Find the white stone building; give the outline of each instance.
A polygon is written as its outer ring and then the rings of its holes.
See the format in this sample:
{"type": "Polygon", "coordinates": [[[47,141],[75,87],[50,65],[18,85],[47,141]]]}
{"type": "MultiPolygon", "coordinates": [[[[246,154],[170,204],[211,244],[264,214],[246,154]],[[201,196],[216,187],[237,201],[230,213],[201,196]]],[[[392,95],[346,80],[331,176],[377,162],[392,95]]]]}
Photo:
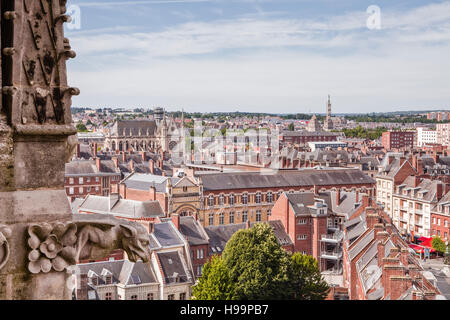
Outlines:
{"type": "Polygon", "coordinates": [[[426,128],[420,127],[416,129],[417,135],[416,133],[417,142],[417,146],[420,147],[425,146],[423,145],[437,144],[437,131],[428,129],[426,128]]]}

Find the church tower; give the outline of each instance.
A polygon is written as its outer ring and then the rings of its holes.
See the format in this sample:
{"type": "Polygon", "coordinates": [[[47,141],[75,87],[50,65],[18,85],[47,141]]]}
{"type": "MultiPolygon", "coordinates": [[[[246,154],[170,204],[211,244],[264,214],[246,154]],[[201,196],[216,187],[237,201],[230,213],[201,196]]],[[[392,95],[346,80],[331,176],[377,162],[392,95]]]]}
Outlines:
{"type": "Polygon", "coordinates": [[[307,131],[312,132],[316,132],[321,131],[321,127],[319,122],[316,116],[317,115],[313,115],[311,119],[308,124],[307,129],[307,131]]]}
{"type": "Polygon", "coordinates": [[[332,122],[331,113],[331,98],[329,94],[328,96],[327,113],[326,118],[324,124],[324,130],[329,131],[333,129],[334,129],[333,120],[332,122]]]}

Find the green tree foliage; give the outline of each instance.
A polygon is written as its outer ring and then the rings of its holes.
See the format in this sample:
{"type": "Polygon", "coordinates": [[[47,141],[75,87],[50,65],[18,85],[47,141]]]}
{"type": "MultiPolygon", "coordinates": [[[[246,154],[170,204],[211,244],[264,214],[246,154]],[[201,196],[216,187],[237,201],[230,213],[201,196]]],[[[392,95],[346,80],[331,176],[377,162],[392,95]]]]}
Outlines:
{"type": "Polygon", "coordinates": [[[446,246],[444,242],[439,238],[441,237],[435,236],[432,240],[432,248],[441,253],[444,253],[446,250],[446,246]]]}
{"type": "Polygon", "coordinates": [[[231,300],[234,285],[231,280],[231,276],[228,269],[226,268],[222,259],[217,256],[213,256],[212,259],[205,264],[203,269],[202,276],[197,284],[193,288],[192,300],[231,300]]]}
{"type": "Polygon", "coordinates": [[[290,123],[288,127],[289,131],[294,131],[295,129],[295,127],[293,123],[290,123]]]}
{"type": "Polygon", "coordinates": [[[77,124],[76,127],[77,131],[80,132],[88,132],[87,128],[86,127],[83,123],[82,124],[81,122],[77,124]]]}
{"type": "Polygon", "coordinates": [[[278,242],[269,224],[265,223],[258,223],[251,228],[236,232],[228,242],[221,257],[214,257],[211,262],[206,264],[203,270],[203,274],[198,283],[193,289],[193,294],[197,300],[222,299],[247,300],[308,299],[306,300],[324,299],[328,291],[328,287],[321,277],[317,262],[313,257],[297,254],[292,255],[284,250],[278,242]]]}
{"type": "Polygon", "coordinates": [[[358,138],[375,140],[381,137],[383,133],[387,131],[387,129],[383,127],[379,127],[375,129],[365,129],[361,126],[359,126],[353,129],[344,129],[342,130],[346,136],[346,137],[351,138],[358,138]]]}
{"type": "Polygon", "coordinates": [[[243,300],[276,299],[288,299],[291,294],[288,290],[289,276],[288,278],[289,257],[279,244],[272,230],[268,224],[256,224],[253,228],[239,231],[234,234],[227,244],[223,253],[224,263],[230,271],[235,286],[232,299],[243,300]]]}
{"type": "Polygon", "coordinates": [[[294,298],[298,300],[322,300],[327,297],[329,289],[328,285],[322,278],[318,265],[318,261],[311,256],[298,253],[294,253],[291,258],[292,262],[290,275],[292,279],[291,283],[293,287],[294,294],[294,298]]]}

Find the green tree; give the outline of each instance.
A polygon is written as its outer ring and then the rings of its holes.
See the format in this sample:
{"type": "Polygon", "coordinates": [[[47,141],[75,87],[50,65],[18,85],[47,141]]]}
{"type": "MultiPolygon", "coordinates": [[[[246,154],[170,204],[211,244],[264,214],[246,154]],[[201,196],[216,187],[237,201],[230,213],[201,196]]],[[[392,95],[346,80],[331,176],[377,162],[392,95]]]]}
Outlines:
{"type": "Polygon", "coordinates": [[[318,266],[318,262],[314,257],[298,253],[294,253],[291,257],[292,264],[291,265],[290,275],[292,279],[291,283],[293,287],[294,295],[294,299],[301,300],[321,300],[325,299],[329,291],[329,286],[323,279],[318,266]]]}
{"type": "Polygon", "coordinates": [[[446,246],[444,242],[439,238],[441,237],[435,236],[432,240],[432,248],[441,253],[444,253],[446,250],[446,246]]]}
{"type": "Polygon", "coordinates": [[[193,288],[192,300],[230,300],[232,296],[234,284],[231,280],[231,276],[222,259],[218,256],[213,256],[211,260],[206,263],[203,268],[202,276],[197,284],[193,288]]]}
{"type": "Polygon", "coordinates": [[[276,300],[280,299],[289,300],[316,300],[323,299],[327,296],[328,286],[321,276],[318,266],[317,260],[310,256],[298,254],[292,255],[284,250],[278,242],[269,223],[258,223],[251,228],[238,231],[229,240],[221,257],[215,257],[203,267],[203,275],[193,289],[194,300],[276,300]]]}
{"type": "Polygon", "coordinates": [[[293,295],[290,291],[288,271],[290,259],[287,253],[282,249],[268,223],[260,223],[249,229],[241,230],[235,233],[228,242],[223,253],[224,264],[229,270],[232,277],[232,282],[235,284],[232,298],[237,300],[284,299],[288,299],[293,295]]]}
{"type": "Polygon", "coordinates": [[[77,131],[80,132],[88,132],[87,128],[86,127],[83,123],[79,122],[76,126],[77,131]]]}
{"type": "Polygon", "coordinates": [[[293,123],[290,123],[288,127],[289,131],[294,131],[295,129],[295,127],[293,123]]]}

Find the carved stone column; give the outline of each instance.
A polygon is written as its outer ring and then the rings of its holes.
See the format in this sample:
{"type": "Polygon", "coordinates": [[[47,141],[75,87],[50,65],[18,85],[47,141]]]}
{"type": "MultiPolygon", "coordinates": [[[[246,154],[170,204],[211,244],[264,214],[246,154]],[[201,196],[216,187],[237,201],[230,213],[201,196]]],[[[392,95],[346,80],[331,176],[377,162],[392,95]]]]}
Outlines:
{"type": "Polygon", "coordinates": [[[0,115],[0,299],[46,299],[59,300],[72,298],[72,288],[69,284],[69,267],[79,261],[102,258],[115,249],[125,250],[130,261],[149,260],[149,239],[147,230],[139,223],[120,220],[106,215],[72,215],[64,188],[65,163],[70,160],[76,145],[76,130],[71,124],[71,96],[79,94],[79,89],[67,87],[66,60],[75,57],[68,40],[64,37],[62,24],[70,19],[65,13],[66,0],[1,0],[0,5],[1,40],[0,115]]]}
{"type": "Polygon", "coordinates": [[[63,23],[69,19],[65,14],[65,0],[1,0],[1,74],[0,139],[0,299],[70,299],[71,293],[65,284],[68,273],[53,271],[37,274],[30,273],[28,269],[30,248],[26,241],[30,224],[47,222],[56,223],[66,223],[72,220],[71,212],[64,189],[64,171],[65,161],[72,148],[73,138],[68,138],[77,132],[71,124],[71,95],[78,94],[78,89],[67,87],[66,60],[75,56],[63,34],[63,23]]]}

